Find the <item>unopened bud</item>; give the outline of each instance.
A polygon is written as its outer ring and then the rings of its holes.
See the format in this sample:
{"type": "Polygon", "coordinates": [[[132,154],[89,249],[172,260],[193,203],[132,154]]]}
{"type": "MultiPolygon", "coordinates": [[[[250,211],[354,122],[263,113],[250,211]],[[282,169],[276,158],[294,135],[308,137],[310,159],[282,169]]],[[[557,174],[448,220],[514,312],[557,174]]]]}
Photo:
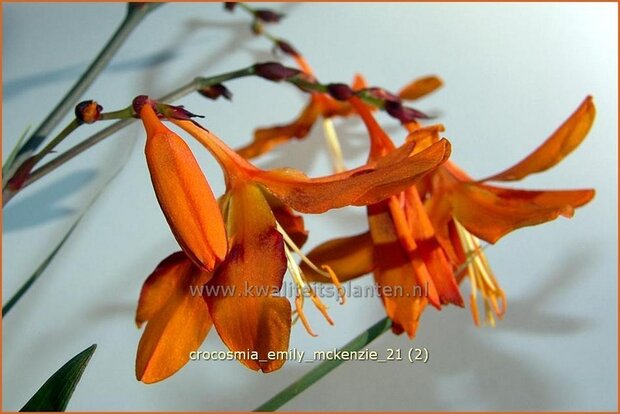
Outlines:
{"type": "Polygon", "coordinates": [[[223,97],[228,100],[231,100],[233,94],[222,84],[217,84],[202,88],[198,92],[202,95],[210,99],[215,100],[222,96],[223,97]]]}
{"type": "Polygon", "coordinates": [[[254,65],[254,70],[257,75],[263,78],[273,81],[280,81],[291,78],[302,73],[298,70],[293,68],[287,67],[277,62],[268,62],[264,63],[259,63],[254,65]]]}
{"type": "Polygon", "coordinates": [[[291,56],[296,57],[300,56],[299,52],[289,43],[283,40],[277,40],[275,44],[278,49],[282,52],[286,54],[291,56]]]}
{"type": "Polygon", "coordinates": [[[266,23],[275,23],[280,21],[284,16],[284,14],[281,14],[268,9],[258,9],[254,11],[254,17],[266,23]]]}
{"type": "Polygon", "coordinates": [[[401,102],[397,101],[385,101],[385,109],[388,114],[395,118],[400,120],[403,124],[407,123],[412,122],[418,119],[428,119],[429,116],[413,108],[403,106],[401,102]]]}
{"type": "Polygon", "coordinates": [[[75,108],[75,115],[77,120],[81,123],[91,124],[95,122],[100,119],[103,107],[93,100],[89,100],[78,103],[75,108]]]}
{"type": "Polygon", "coordinates": [[[369,94],[373,97],[379,99],[389,101],[393,101],[397,102],[401,99],[396,95],[388,91],[383,88],[377,87],[371,87],[363,90],[365,92],[369,94]]]}
{"type": "Polygon", "coordinates": [[[153,100],[145,95],[141,95],[133,99],[132,105],[134,112],[139,115],[142,109],[145,104],[151,105],[158,117],[161,117],[170,119],[189,120],[194,117],[204,118],[204,116],[194,114],[185,109],[183,106],[176,106],[170,105],[153,100]]]}
{"type": "Polygon", "coordinates": [[[347,85],[343,83],[332,83],[327,85],[327,89],[330,95],[336,100],[345,101],[352,97],[354,94],[353,90],[347,85]]]}
{"type": "Polygon", "coordinates": [[[186,120],[190,120],[195,117],[204,118],[204,116],[191,113],[182,106],[174,106],[162,103],[156,102],[155,104],[156,112],[166,118],[171,119],[186,120]]]}

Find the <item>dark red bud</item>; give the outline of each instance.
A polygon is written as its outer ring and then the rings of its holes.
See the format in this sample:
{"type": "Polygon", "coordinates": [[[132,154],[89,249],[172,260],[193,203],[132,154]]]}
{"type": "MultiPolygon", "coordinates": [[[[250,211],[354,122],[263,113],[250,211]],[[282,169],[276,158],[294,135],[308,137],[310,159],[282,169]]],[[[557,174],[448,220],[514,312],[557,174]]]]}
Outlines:
{"type": "Polygon", "coordinates": [[[235,2],[225,2],[224,5],[224,9],[230,12],[233,12],[238,3],[235,2]]]}
{"type": "Polygon", "coordinates": [[[187,120],[191,120],[192,117],[204,118],[204,116],[191,113],[182,106],[174,106],[157,102],[155,104],[156,112],[162,116],[169,119],[187,120]]]}
{"type": "Polygon", "coordinates": [[[182,106],[174,106],[162,103],[151,99],[145,95],[141,95],[133,99],[132,106],[134,111],[138,116],[142,108],[145,104],[151,105],[158,117],[163,118],[185,120],[189,120],[194,117],[204,118],[204,116],[194,114],[188,111],[182,106]]]}
{"type": "Polygon", "coordinates": [[[11,179],[9,179],[7,183],[7,187],[12,191],[17,191],[21,189],[28,178],[33,168],[37,161],[36,156],[31,156],[24,161],[19,167],[11,179]]]}
{"type": "Polygon", "coordinates": [[[363,90],[363,91],[368,93],[374,97],[380,99],[388,101],[393,101],[397,102],[401,99],[396,95],[382,88],[378,87],[371,87],[369,88],[363,90]]]}
{"type": "Polygon", "coordinates": [[[280,81],[291,78],[302,73],[298,70],[293,68],[287,67],[277,62],[268,62],[264,63],[259,63],[254,65],[255,74],[261,77],[273,81],[280,81]]]}
{"type": "Polygon", "coordinates": [[[78,121],[81,123],[91,124],[95,122],[100,119],[101,114],[103,107],[93,100],[89,100],[78,103],[75,108],[75,115],[78,121]]]}
{"type": "Polygon", "coordinates": [[[289,43],[283,40],[277,40],[276,45],[277,48],[282,52],[286,54],[291,56],[296,57],[300,56],[299,52],[289,43]]]}
{"type": "Polygon", "coordinates": [[[224,85],[219,84],[208,86],[197,91],[202,95],[210,99],[215,100],[222,96],[223,97],[228,100],[231,100],[232,94],[224,85]]]}
{"type": "Polygon", "coordinates": [[[404,123],[412,122],[418,119],[428,119],[429,116],[413,108],[403,106],[401,102],[397,101],[385,101],[385,109],[388,114],[404,123]]]}
{"type": "Polygon", "coordinates": [[[329,93],[334,99],[342,101],[346,101],[354,95],[353,90],[347,85],[343,83],[332,83],[327,85],[327,89],[329,93]]]}
{"type": "Polygon", "coordinates": [[[258,9],[254,11],[254,17],[266,23],[275,23],[280,21],[284,16],[284,14],[281,14],[268,9],[258,9]]]}

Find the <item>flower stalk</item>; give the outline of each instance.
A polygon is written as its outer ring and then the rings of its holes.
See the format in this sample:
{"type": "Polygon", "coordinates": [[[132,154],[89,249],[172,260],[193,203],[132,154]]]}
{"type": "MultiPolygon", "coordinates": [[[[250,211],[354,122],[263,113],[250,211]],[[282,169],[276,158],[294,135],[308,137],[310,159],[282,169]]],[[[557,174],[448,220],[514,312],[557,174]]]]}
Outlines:
{"type": "MultiPolygon", "coordinates": [[[[81,97],[107,65],[129,36],[149,12],[162,5],[155,3],[128,3],[126,16],[118,28],[86,70],[77,81],[19,150],[12,165],[7,174],[3,176],[3,188],[24,161],[29,159],[64,117],[75,105],[81,97]]],[[[7,203],[3,201],[3,205],[7,203]]]]}

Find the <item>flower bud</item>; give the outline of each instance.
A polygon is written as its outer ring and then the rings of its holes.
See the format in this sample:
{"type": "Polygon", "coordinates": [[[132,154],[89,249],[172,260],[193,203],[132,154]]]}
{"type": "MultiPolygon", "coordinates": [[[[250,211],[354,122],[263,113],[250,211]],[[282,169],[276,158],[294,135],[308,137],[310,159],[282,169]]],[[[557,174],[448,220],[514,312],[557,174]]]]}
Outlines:
{"type": "Polygon", "coordinates": [[[418,119],[428,119],[429,116],[413,108],[403,106],[400,101],[391,101],[389,100],[385,102],[385,109],[388,114],[395,118],[400,120],[402,124],[412,122],[418,119]]]}
{"type": "Polygon", "coordinates": [[[217,84],[202,88],[198,92],[202,95],[210,99],[215,100],[222,96],[227,100],[231,100],[233,94],[222,84],[217,84]]]}
{"type": "Polygon", "coordinates": [[[266,23],[275,23],[280,21],[284,16],[284,14],[281,14],[268,9],[258,9],[254,11],[254,17],[266,23]]]}
{"type": "Polygon", "coordinates": [[[334,99],[342,101],[346,101],[354,95],[354,91],[347,85],[343,83],[332,83],[327,85],[327,89],[329,93],[334,99]]]}
{"type": "Polygon", "coordinates": [[[364,93],[365,92],[371,95],[372,97],[388,101],[393,101],[397,102],[401,99],[396,95],[388,91],[383,88],[377,87],[372,87],[364,89],[364,93]]]}
{"type": "Polygon", "coordinates": [[[299,70],[293,68],[287,67],[277,62],[266,62],[264,63],[259,63],[254,65],[254,69],[257,76],[273,81],[280,81],[291,78],[301,73],[299,70]]]}
{"type": "Polygon", "coordinates": [[[141,110],[146,103],[152,107],[159,118],[163,118],[184,120],[190,120],[194,117],[204,118],[204,116],[191,113],[182,106],[176,106],[170,105],[153,100],[145,95],[141,95],[133,99],[132,105],[133,109],[136,114],[140,114],[141,110]]]}
{"type": "Polygon", "coordinates": [[[299,52],[289,43],[283,40],[279,39],[280,40],[277,40],[275,44],[277,48],[278,49],[285,54],[295,57],[296,57],[300,56],[299,52]]]}
{"type": "Polygon", "coordinates": [[[101,114],[103,107],[93,100],[89,100],[78,103],[75,108],[75,115],[80,124],[82,123],[91,124],[95,122],[100,119],[101,114]]]}

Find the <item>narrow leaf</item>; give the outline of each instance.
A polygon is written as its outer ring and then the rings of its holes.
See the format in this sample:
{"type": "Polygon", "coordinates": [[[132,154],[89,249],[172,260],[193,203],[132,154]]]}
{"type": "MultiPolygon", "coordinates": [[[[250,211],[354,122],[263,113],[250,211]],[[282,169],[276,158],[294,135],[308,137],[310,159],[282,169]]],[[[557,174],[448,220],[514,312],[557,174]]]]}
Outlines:
{"type": "Polygon", "coordinates": [[[70,360],[51,376],[24,406],[20,411],[25,412],[60,412],[65,410],[77,385],[81,378],[84,371],[96,348],[96,344],[93,344],[70,360]]]}
{"type": "MultiPolygon", "coordinates": [[[[326,360],[311,370],[301,378],[290,385],[253,411],[256,412],[273,412],[304,391],[337,367],[345,361],[343,360],[326,360]]],[[[375,339],[390,328],[392,324],[390,319],[386,317],[375,324],[352,340],[338,351],[357,351],[365,347],[375,339]]]]}

